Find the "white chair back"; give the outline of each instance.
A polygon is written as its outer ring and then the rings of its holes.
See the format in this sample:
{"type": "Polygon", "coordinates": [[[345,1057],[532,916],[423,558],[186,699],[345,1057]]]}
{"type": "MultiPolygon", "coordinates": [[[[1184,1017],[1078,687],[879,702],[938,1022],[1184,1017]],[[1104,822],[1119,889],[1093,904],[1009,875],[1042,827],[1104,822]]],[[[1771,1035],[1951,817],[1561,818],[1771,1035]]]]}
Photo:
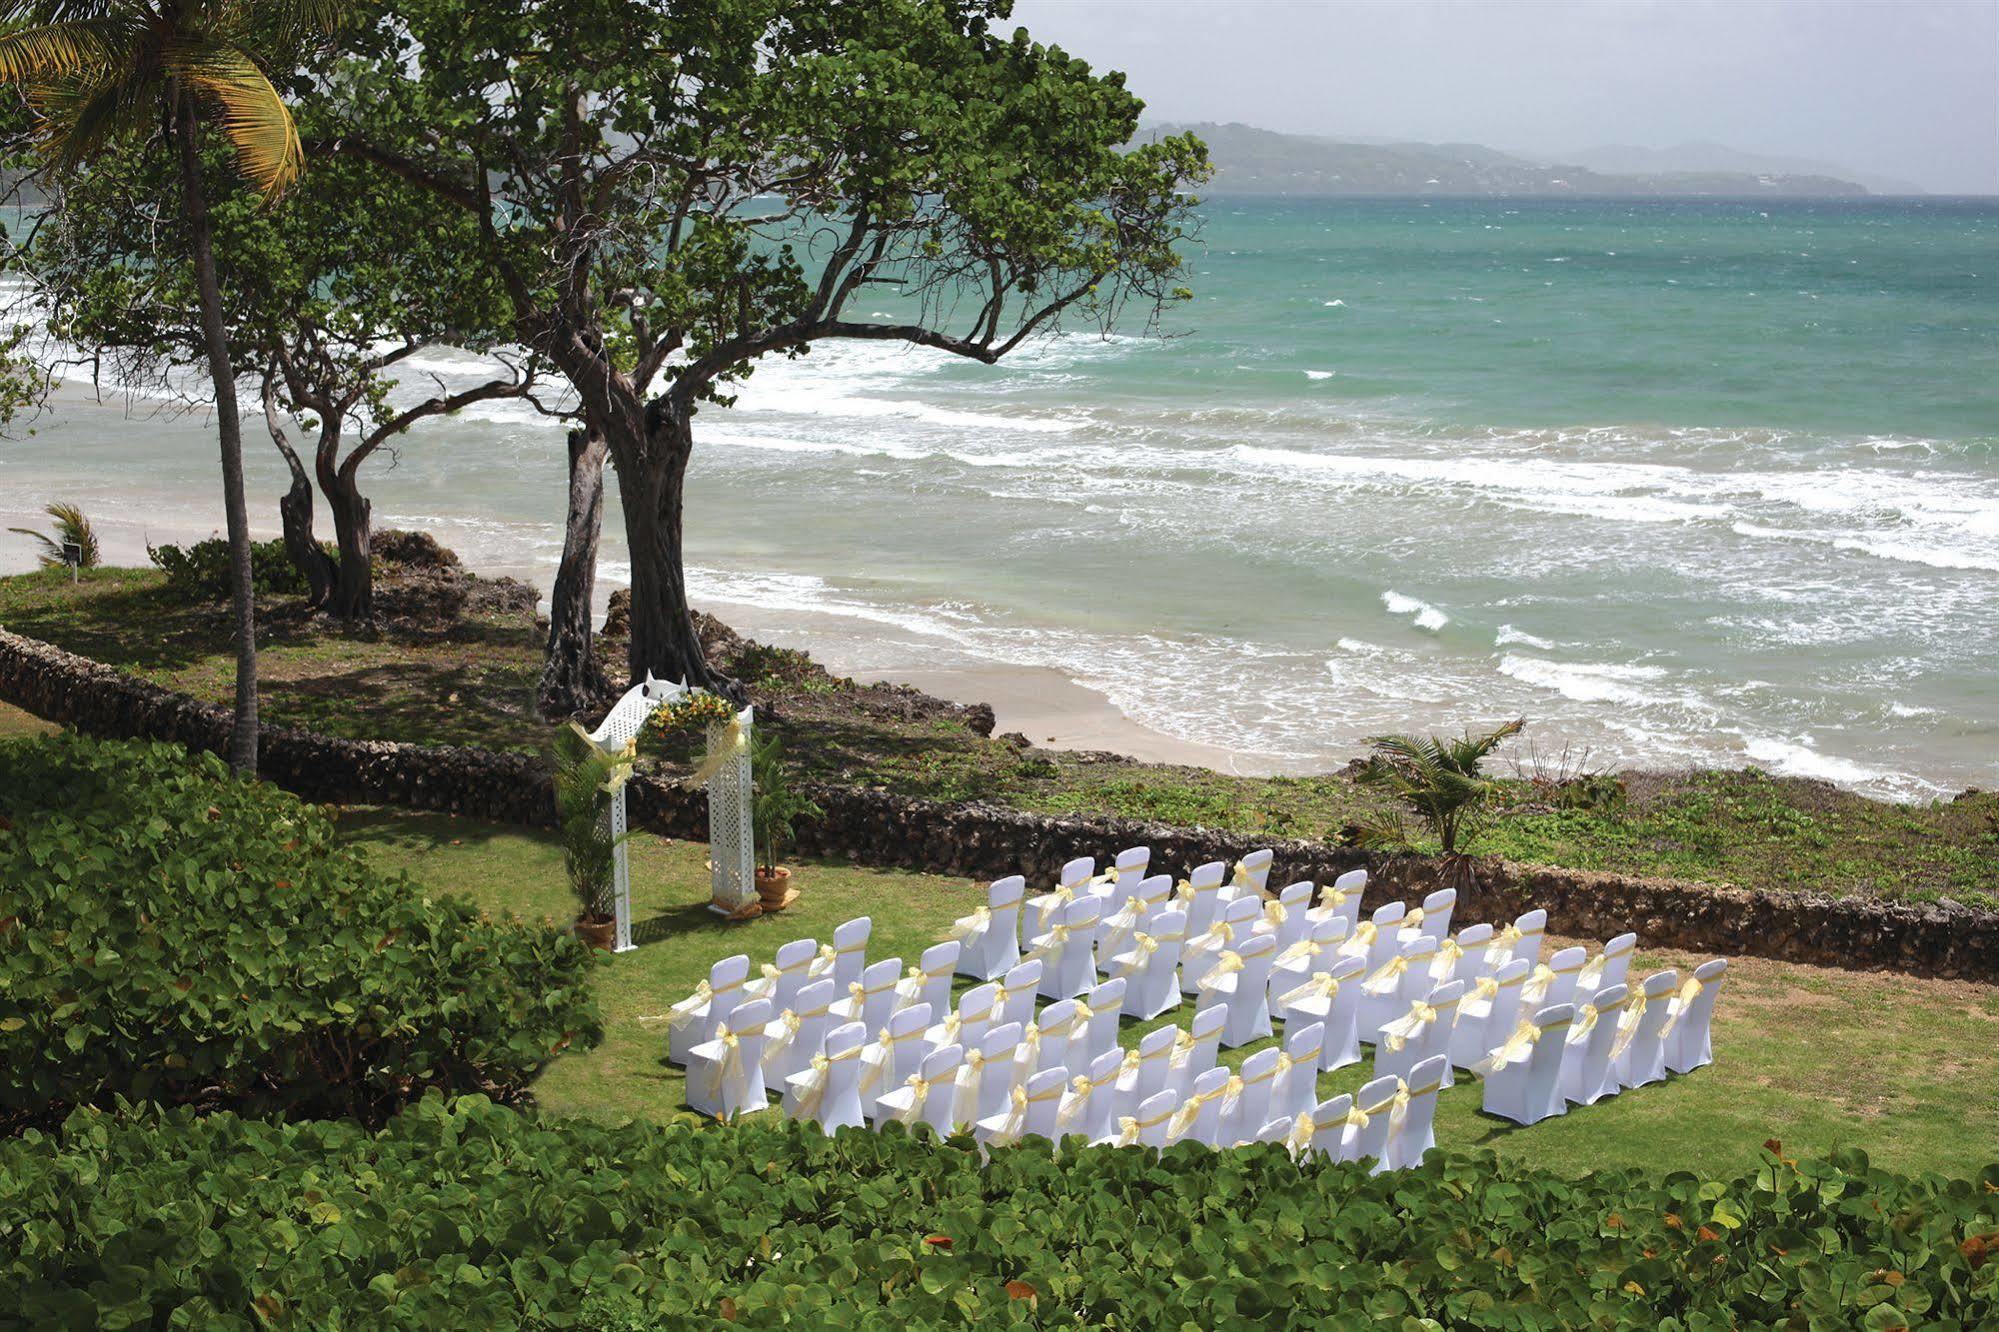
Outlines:
{"type": "Polygon", "coordinates": [[[871,938],[872,922],[870,917],[861,916],[842,923],[835,928],[830,961],[823,954],[814,961],[811,973],[815,979],[823,977],[833,979],[840,994],[846,994],[848,985],[860,979],[866,965],[866,951],[871,938]]]}
{"type": "Polygon", "coordinates": [[[998,983],[990,982],[972,987],[959,996],[955,1010],[943,1022],[934,1024],[925,1034],[933,1045],[960,1044],[968,1051],[982,1048],[984,1032],[998,1020],[998,983]]]}
{"type": "Polygon", "coordinates": [[[1181,974],[1182,991],[1186,994],[1199,994],[1201,981],[1214,961],[1225,951],[1238,949],[1246,942],[1261,911],[1260,899],[1241,897],[1224,902],[1206,932],[1188,938],[1183,947],[1181,974]]]}
{"type": "Polygon", "coordinates": [[[1322,1058],[1325,1027],[1322,1022],[1287,1024],[1282,1049],[1286,1057],[1272,1085],[1269,1114],[1294,1120],[1299,1114],[1308,1113],[1317,1100],[1316,1084],[1322,1058]]]}
{"type": "Polygon", "coordinates": [[[1587,961],[1587,950],[1579,945],[1558,950],[1543,967],[1538,967],[1531,973],[1524,996],[1524,1002],[1530,1006],[1543,1007],[1555,1004],[1574,1004],[1581,973],[1587,961]]]}
{"type": "Polygon", "coordinates": [[[807,982],[811,965],[817,958],[819,947],[817,939],[799,939],[787,942],[777,949],[773,969],[767,970],[755,987],[759,997],[769,999],[774,1014],[793,1007],[798,990],[807,982]]]}
{"type": "Polygon", "coordinates": [[[1373,912],[1369,921],[1373,931],[1360,930],[1349,939],[1344,951],[1357,951],[1366,958],[1370,976],[1400,952],[1399,933],[1402,921],[1406,914],[1406,903],[1394,901],[1382,905],[1373,912]]]}
{"type": "Polygon", "coordinates": [[[1112,874],[1117,881],[1133,886],[1146,877],[1150,862],[1151,852],[1149,846],[1137,846],[1120,851],[1114,859],[1112,874]]]}
{"type": "Polygon", "coordinates": [[[1539,908],[1521,914],[1508,929],[1508,934],[1519,936],[1504,947],[1496,943],[1488,951],[1488,971],[1496,970],[1499,965],[1512,958],[1526,958],[1532,966],[1538,963],[1546,933],[1547,911],[1539,908]]]}
{"type": "Polygon", "coordinates": [[[1410,1082],[1415,1066],[1437,1056],[1447,1056],[1452,1028],[1464,986],[1456,981],[1433,988],[1400,1017],[1383,1028],[1374,1056],[1374,1070],[1377,1075],[1394,1075],[1410,1082]]]}
{"type": "Polygon", "coordinates": [[[1069,1077],[1066,1068],[1051,1068],[1037,1073],[1025,1081],[1025,1090],[1028,1102],[1025,1128],[1022,1136],[1034,1136],[1051,1139],[1055,1137],[1055,1120],[1060,1108],[1060,1101],[1069,1077]]]}
{"type": "Polygon", "coordinates": [[[1024,1027],[1033,1020],[1035,1001],[1044,966],[1040,959],[1029,959],[1023,961],[1005,973],[998,996],[1001,1010],[995,1017],[1024,1027]]]}
{"type": "Polygon", "coordinates": [[[721,959],[710,966],[707,979],[711,994],[704,1002],[678,1004],[669,1015],[668,1028],[669,1061],[679,1065],[687,1064],[689,1051],[695,1046],[712,1038],[716,1028],[744,998],[750,962],[746,954],[738,954],[721,959]]]}
{"type": "Polygon", "coordinates": [[[1702,964],[1694,970],[1693,979],[1699,987],[1677,1012],[1666,1037],[1666,1066],[1671,1072],[1683,1074],[1712,1062],[1711,1029],[1712,1018],[1728,965],[1727,959],[1717,958],[1702,964]]]}
{"type": "Polygon", "coordinates": [[[1217,860],[1198,866],[1189,874],[1188,879],[1191,900],[1184,906],[1187,916],[1187,931],[1190,939],[1207,931],[1215,919],[1221,903],[1220,891],[1228,868],[1217,860]]]}
{"type": "Polygon", "coordinates": [[[789,1117],[816,1123],[829,1135],[841,1127],[861,1127],[865,1124],[857,1089],[862,1069],[860,1055],[867,1038],[866,1028],[858,1022],[847,1022],[830,1030],[824,1043],[824,1068],[813,1066],[790,1075],[784,1082],[782,1110],[789,1117]]]}
{"type": "Polygon", "coordinates": [[[1311,916],[1313,920],[1337,918],[1346,920],[1349,934],[1360,924],[1360,914],[1368,876],[1365,868],[1340,874],[1331,885],[1324,886],[1319,892],[1319,904],[1312,909],[1311,916]]]}
{"type": "Polygon", "coordinates": [[[1611,1065],[1612,1047],[1616,1040],[1628,996],[1627,987],[1618,983],[1593,992],[1587,1003],[1578,1007],[1577,1016],[1567,1035],[1559,1083],[1564,1099],[1586,1107],[1619,1090],[1611,1065]]]}
{"type": "Polygon", "coordinates": [[[1153,916],[1144,929],[1135,932],[1126,949],[1111,961],[1110,974],[1126,983],[1124,1009],[1139,1020],[1151,1020],[1180,1005],[1179,965],[1183,944],[1185,917],[1179,910],[1168,910],[1153,916]]]}
{"type": "Polygon", "coordinates": [[[1324,1030],[1320,1068],[1325,1072],[1360,1062],[1358,1019],[1364,963],[1360,957],[1338,958],[1330,971],[1303,983],[1310,986],[1306,997],[1290,1003],[1286,1020],[1288,1026],[1304,1023],[1318,1023],[1324,1030]]]}
{"type": "Polygon", "coordinates": [[[1437,1055],[1416,1065],[1405,1082],[1406,1097],[1399,1120],[1391,1126],[1390,1138],[1386,1145],[1388,1169],[1415,1169],[1434,1144],[1434,1121],[1437,1099],[1448,1070],[1447,1056],[1437,1055]]]}
{"type": "Polygon", "coordinates": [[[1607,941],[1601,952],[1587,961],[1579,981],[1579,992],[1587,992],[1612,986],[1629,984],[1629,973],[1637,943],[1637,934],[1626,932],[1607,941]]]}
{"type": "Polygon", "coordinates": [[[1440,941],[1450,934],[1449,928],[1458,896],[1456,888],[1446,888],[1431,893],[1426,896],[1420,908],[1422,915],[1415,927],[1432,939],[1440,941]]]}
{"type": "Polygon", "coordinates": [[[1017,1022],[993,1025],[983,1034],[977,1059],[968,1058],[960,1076],[961,1118],[977,1121],[1004,1112],[1014,1087],[1020,1082],[1017,1055],[1022,1029],[1017,1022]]]}
{"type": "Polygon", "coordinates": [[[1038,989],[1043,996],[1061,999],[1072,998],[1086,991],[1095,983],[1096,971],[1092,952],[1100,902],[1094,895],[1085,894],[1049,913],[1050,929],[1034,941],[1036,952],[1045,952],[1043,972],[1038,989]]]}
{"type": "Polygon", "coordinates": [[[1229,1069],[1218,1067],[1207,1071],[1195,1079],[1188,1094],[1179,1100],[1174,1119],[1168,1126],[1165,1142],[1190,1141],[1213,1147],[1229,1145],[1224,1138],[1223,1124],[1225,1115],[1224,1094],[1231,1077],[1229,1069]]]}
{"type": "Polygon", "coordinates": [[[1309,881],[1299,881],[1282,888],[1277,895],[1275,912],[1266,907],[1265,919],[1257,924],[1257,929],[1269,929],[1276,938],[1280,953],[1307,937],[1312,925],[1307,915],[1314,885],[1309,881]]]}
{"type": "Polygon", "coordinates": [[[949,1135],[954,1125],[957,1077],[963,1060],[962,1047],[952,1044],[930,1051],[921,1062],[913,1079],[891,1089],[877,1099],[874,1125],[879,1129],[892,1119],[912,1125],[923,1122],[942,1135],[949,1135]]]}
{"type": "Polygon", "coordinates": [[[790,1074],[809,1068],[813,1056],[822,1053],[828,1029],[833,1025],[832,1006],[837,990],[834,980],[830,976],[804,985],[797,994],[794,1008],[780,1014],[767,1028],[764,1050],[764,1076],[766,1085],[781,1088],[790,1074]]]}
{"type": "Polygon", "coordinates": [[[1620,1086],[1636,1087],[1663,1080],[1667,1072],[1665,1060],[1665,1034],[1672,1017],[1672,999],[1680,987],[1677,970],[1664,970],[1646,978],[1642,987],[1642,1000],[1626,1014],[1626,1030],[1620,1032],[1611,1075],[1620,1086]]]}
{"type": "Polygon", "coordinates": [[[772,1011],[768,1001],[756,998],[737,1005],[717,1028],[714,1037],[692,1049],[688,1063],[687,1095],[690,1106],[700,1113],[727,1120],[766,1107],[768,1098],[761,1067],[765,1028],[772,1011]]]}
{"type": "Polygon", "coordinates": [[[1266,893],[1275,853],[1269,849],[1260,849],[1251,852],[1240,859],[1232,869],[1232,882],[1240,887],[1246,885],[1258,898],[1266,893]]]}
{"type": "Polygon", "coordinates": [[[1081,1134],[1093,1143],[1111,1132],[1120,1104],[1117,1084],[1124,1057],[1124,1050],[1114,1047],[1097,1055],[1089,1067],[1087,1075],[1090,1084],[1089,1101],[1074,1122],[1073,1132],[1081,1134]]]}
{"type": "Polygon", "coordinates": [[[1468,1068],[1482,1059],[1514,1030],[1521,1010],[1524,986],[1532,964],[1523,958],[1507,962],[1495,974],[1479,977],[1460,1001],[1450,1047],[1452,1062],[1457,1067],[1468,1068]]]}
{"type": "Polygon", "coordinates": [[[871,1034],[880,1030],[896,1007],[895,991],[902,969],[901,958],[888,958],[870,964],[864,968],[860,982],[861,992],[857,997],[850,987],[847,996],[836,999],[835,1015],[844,1020],[861,1021],[871,1034]]]}
{"type": "MultiPolygon", "coordinates": [[[[1078,1029],[1077,1005],[1075,999],[1062,999],[1046,1004],[1037,1017],[1035,1027],[1038,1037],[1034,1042],[1033,1068],[1027,1072],[1037,1072],[1051,1068],[1071,1069],[1070,1048],[1078,1029]]],[[[1078,1061],[1079,1067],[1087,1066],[1087,1061],[1078,1061]]]]}
{"type": "Polygon", "coordinates": [[[958,940],[947,940],[924,949],[913,973],[908,974],[896,987],[896,999],[898,1006],[926,1004],[933,1014],[944,1015],[950,1011],[952,981],[962,946],[958,940]]]}
{"type": "Polygon", "coordinates": [[[1353,1101],[1352,1093],[1343,1093],[1318,1102],[1311,1111],[1312,1135],[1306,1146],[1307,1151],[1335,1161],[1347,1159],[1343,1153],[1343,1142],[1353,1101]]]}
{"type": "Polygon", "coordinates": [[[1179,1030],[1168,1025],[1148,1033],[1139,1041],[1135,1071],[1127,1075],[1130,1083],[1120,1080],[1120,1092],[1125,1105],[1137,1106],[1168,1087],[1173,1074],[1171,1058],[1179,1030]]]}
{"type": "Polygon", "coordinates": [[[1189,1024],[1186,1048],[1172,1057],[1167,1084],[1183,1097],[1189,1094],[1194,1078],[1217,1065],[1227,1014],[1226,1007],[1216,1007],[1203,1011],[1197,1011],[1189,1024]]]}
{"type": "Polygon", "coordinates": [[[1570,1004],[1546,1006],[1535,1012],[1530,1022],[1539,1032],[1527,1055],[1485,1075],[1483,1104],[1486,1111],[1525,1125],[1566,1112],[1566,1102],[1560,1092],[1559,1077],[1564,1058],[1567,1031],[1573,1023],[1574,1010],[1570,1004]]]}
{"type": "Polygon", "coordinates": [[[1182,1098],[1174,1091],[1162,1091],[1140,1102],[1133,1116],[1137,1132],[1137,1145],[1155,1148],[1164,1147],[1168,1123],[1182,1098]]]}
{"type": "Polygon", "coordinates": [[[1083,1003],[1088,1011],[1084,1026],[1072,1048],[1072,1063],[1077,1062],[1076,1053],[1079,1049],[1085,1062],[1092,1062],[1117,1047],[1122,1010],[1127,983],[1123,977],[1114,977],[1095,986],[1083,996],[1083,1003]]]}
{"type": "Polygon", "coordinates": [[[961,919],[952,927],[962,945],[956,971],[975,980],[995,980],[1018,962],[1020,922],[1025,891],[1025,877],[1016,875],[994,881],[988,888],[983,923],[976,914],[961,919]]]}
{"type": "Polygon", "coordinates": [[[927,1004],[917,1004],[894,1012],[864,1054],[859,1088],[863,1111],[873,1120],[878,1110],[878,1100],[918,1071],[931,1048],[924,1034],[929,1025],[930,1009],[927,1004]]]}
{"type": "Polygon", "coordinates": [[[1392,1115],[1396,1094],[1403,1087],[1398,1077],[1376,1077],[1367,1083],[1355,1094],[1342,1147],[1342,1158],[1350,1160],[1373,1159],[1377,1172],[1385,1167],[1385,1148],[1393,1122],[1392,1115]]]}
{"type": "Polygon", "coordinates": [[[1439,984],[1454,980],[1463,980],[1469,984],[1484,973],[1484,954],[1491,941],[1495,929],[1488,923],[1479,923],[1468,927],[1447,943],[1440,943],[1438,956],[1431,969],[1433,979],[1439,984]]]}
{"type": "Polygon", "coordinates": [[[1270,1116],[1274,1081],[1283,1051],[1276,1048],[1265,1048],[1250,1055],[1243,1061],[1238,1076],[1242,1085],[1233,1105],[1225,1105],[1219,1141],[1220,1145],[1233,1145],[1251,1138],[1270,1116]]]}

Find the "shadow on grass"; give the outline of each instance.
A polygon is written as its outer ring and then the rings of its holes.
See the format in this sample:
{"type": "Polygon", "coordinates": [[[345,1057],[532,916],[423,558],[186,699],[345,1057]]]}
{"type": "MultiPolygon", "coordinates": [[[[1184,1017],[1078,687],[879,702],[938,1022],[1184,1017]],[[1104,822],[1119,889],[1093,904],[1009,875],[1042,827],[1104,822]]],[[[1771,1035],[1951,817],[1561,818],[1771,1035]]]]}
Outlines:
{"type": "Polygon", "coordinates": [[[489,823],[481,820],[459,819],[444,813],[410,811],[399,808],[364,806],[342,807],[336,822],[341,842],[408,851],[420,851],[453,844],[483,846],[512,835],[553,843],[555,834],[545,828],[489,823]]]}

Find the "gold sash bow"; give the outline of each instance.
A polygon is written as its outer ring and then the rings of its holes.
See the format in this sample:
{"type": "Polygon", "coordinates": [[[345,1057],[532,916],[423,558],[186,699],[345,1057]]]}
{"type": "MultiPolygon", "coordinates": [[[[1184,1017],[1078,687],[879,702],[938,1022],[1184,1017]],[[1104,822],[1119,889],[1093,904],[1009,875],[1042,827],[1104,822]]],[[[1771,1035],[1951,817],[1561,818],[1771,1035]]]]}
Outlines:
{"type": "Polygon", "coordinates": [[[1423,1027],[1438,1020],[1439,1012],[1437,1008],[1423,1001],[1418,1001],[1412,1004],[1410,1011],[1382,1028],[1383,1045],[1389,1052],[1400,1052],[1405,1048],[1408,1041],[1418,1035],[1423,1027]]]}
{"type": "Polygon", "coordinates": [[[1280,995],[1277,1000],[1280,1007],[1286,1009],[1300,1002],[1319,997],[1331,998],[1337,995],[1341,983],[1329,973],[1317,973],[1303,984],[1280,995]]]}
{"type": "Polygon", "coordinates": [[[1326,946],[1308,937],[1287,947],[1275,960],[1274,966],[1284,967],[1291,963],[1302,960],[1308,961],[1321,955],[1326,946]]]}
{"type": "Polygon", "coordinates": [[[1391,959],[1365,980],[1362,985],[1363,992],[1376,997],[1394,992],[1413,959],[1405,955],[1399,955],[1391,959]]]}
{"type": "Polygon", "coordinates": [[[806,1080],[801,1085],[791,1117],[803,1121],[809,1121],[818,1117],[829,1082],[832,1064],[859,1058],[862,1046],[855,1045],[837,1055],[815,1054],[811,1059],[806,1080]]]}
{"type": "Polygon", "coordinates": [[[1528,1056],[1540,1038],[1541,1030],[1531,1019],[1522,1018],[1504,1043],[1490,1051],[1486,1056],[1472,1065],[1471,1071],[1480,1076],[1488,1076],[1504,1069],[1528,1056]]]}
{"type": "Polygon", "coordinates": [[[1058,1108],[1055,1123],[1055,1136],[1059,1139],[1069,1130],[1088,1108],[1094,1087],[1091,1079],[1083,1075],[1077,1075],[1071,1079],[1067,1089],[1068,1093],[1058,1108]]]}
{"type": "MultiPolygon", "coordinates": [[[[895,1111],[892,1118],[905,1125],[913,1125],[922,1114],[933,1086],[943,1082],[944,1078],[926,1078],[919,1073],[910,1075],[905,1082],[905,1086],[911,1089],[912,1094],[909,1103],[895,1111]]],[[[955,1080],[956,1072],[954,1068],[950,1076],[955,1080]]]]}
{"type": "Polygon", "coordinates": [[[987,906],[981,906],[968,916],[956,919],[946,937],[962,943],[986,932],[992,922],[992,909],[987,906]]]}
{"type": "Polygon", "coordinates": [[[1423,908],[1419,906],[1408,910],[1399,923],[1399,928],[1407,930],[1419,930],[1425,918],[1425,913],[1423,908]]]}
{"type": "Polygon", "coordinates": [[[1619,1025],[1617,1036],[1612,1048],[1611,1056],[1613,1060],[1621,1057],[1635,1035],[1650,1002],[1642,989],[1629,997],[1625,1007],[1625,1014],[1619,1025]]]}
{"type": "Polygon", "coordinates": [[[1202,975],[1196,986],[1203,994],[1218,989],[1224,977],[1243,971],[1245,963],[1242,957],[1234,951],[1224,949],[1202,975]]]}
{"type": "Polygon", "coordinates": [[[1318,1127],[1310,1110],[1296,1115],[1284,1140],[1284,1145],[1294,1160],[1303,1156],[1311,1147],[1316,1137],[1318,1127]]]}
{"type": "Polygon", "coordinates": [[[1662,1038],[1670,1037],[1695,1000],[1705,988],[1705,983],[1698,978],[1690,977],[1669,1002],[1669,1016],[1660,1033],[1662,1038]]]}

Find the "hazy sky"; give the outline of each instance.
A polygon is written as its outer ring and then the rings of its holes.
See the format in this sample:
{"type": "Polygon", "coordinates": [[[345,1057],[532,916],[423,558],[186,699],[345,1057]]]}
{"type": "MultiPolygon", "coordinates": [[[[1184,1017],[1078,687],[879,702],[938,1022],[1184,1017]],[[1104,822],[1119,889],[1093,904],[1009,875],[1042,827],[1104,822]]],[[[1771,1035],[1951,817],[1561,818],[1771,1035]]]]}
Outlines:
{"type": "Polygon", "coordinates": [[[1014,21],[1098,66],[1125,70],[1155,119],[1237,121],[1292,132],[1470,142],[1542,156],[1614,143],[1656,147],[1708,140],[1751,152],[1819,159],[1949,192],[1999,193],[1999,0],[1329,0],[1018,0],[1014,21]]]}

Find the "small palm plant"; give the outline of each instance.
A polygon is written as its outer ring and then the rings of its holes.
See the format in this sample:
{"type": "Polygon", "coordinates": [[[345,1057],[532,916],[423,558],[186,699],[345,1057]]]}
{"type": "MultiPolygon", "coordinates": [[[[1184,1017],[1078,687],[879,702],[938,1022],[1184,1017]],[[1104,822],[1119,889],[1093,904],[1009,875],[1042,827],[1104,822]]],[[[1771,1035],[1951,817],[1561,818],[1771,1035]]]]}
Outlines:
{"type": "Polygon", "coordinates": [[[791,785],[789,774],[782,761],[782,744],[777,734],[770,734],[753,746],[751,754],[754,789],[752,816],[756,841],[761,851],[760,877],[776,880],[789,878],[779,863],[782,853],[794,840],[797,820],[823,818],[824,811],[815,802],[791,785]]]}
{"type": "Polygon", "coordinates": [[[68,564],[65,554],[66,547],[75,546],[80,553],[76,563],[78,568],[91,568],[99,566],[101,554],[99,543],[92,525],[79,507],[69,503],[51,503],[43,511],[56,522],[51,533],[47,534],[26,528],[9,528],[14,533],[31,537],[40,542],[44,548],[38,559],[43,568],[60,568],[68,564]]]}
{"type": "Polygon", "coordinates": [[[579,933],[594,938],[614,924],[613,881],[617,843],[606,817],[611,797],[631,774],[635,760],[633,753],[606,753],[573,723],[558,733],[555,748],[555,799],[559,833],[569,885],[577,900],[579,933]]]}
{"type": "MultiPolygon", "coordinates": [[[[1475,883],[1473,857],[1463,849],[1485,828],[1496,784],[1480,772],[1482,762],[1526,725],[1520,718],[1479,736],[1468,731],[1459,739],[1401,734],[1370,737],[1373,753],[1357,775],[1360,782],[1384,791],[1415,815],[1440,845],[1445,885],[1466,889],[1475,883]]],[[[1406,848],[1410,842],[1399,808],[1361,830],[1363,845],[1406,848]]]]}

